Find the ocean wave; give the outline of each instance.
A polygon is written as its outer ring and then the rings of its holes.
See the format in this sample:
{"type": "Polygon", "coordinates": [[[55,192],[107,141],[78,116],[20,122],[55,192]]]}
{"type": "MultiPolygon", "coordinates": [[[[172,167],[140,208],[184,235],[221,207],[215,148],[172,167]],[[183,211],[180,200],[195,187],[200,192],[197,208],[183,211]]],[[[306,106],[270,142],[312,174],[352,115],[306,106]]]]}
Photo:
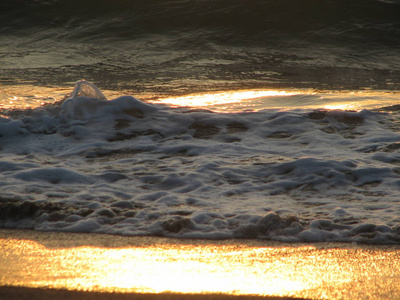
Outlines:
{"type": "Polygon", "coordinates": [[[334,241],[384,244],[400,242],[400,228],[398,192],[400,186],[398,114],[367,110],[355,111],[302,109],[283,111],[271,109],[257,112],[224,114],[144,103],[130,96],[107,100],[98,88],[87,82],[79,82],[70,99],[58,103],[31,110],[21,110],[1,119],[0,133],[1,137],[0,166],[2,181],[0,203],[0,226],[4,228],[29,228],[39,230],[90,232],[129,235],[152,235],[183,238],[258,238],[291,242],[334,241]]]}

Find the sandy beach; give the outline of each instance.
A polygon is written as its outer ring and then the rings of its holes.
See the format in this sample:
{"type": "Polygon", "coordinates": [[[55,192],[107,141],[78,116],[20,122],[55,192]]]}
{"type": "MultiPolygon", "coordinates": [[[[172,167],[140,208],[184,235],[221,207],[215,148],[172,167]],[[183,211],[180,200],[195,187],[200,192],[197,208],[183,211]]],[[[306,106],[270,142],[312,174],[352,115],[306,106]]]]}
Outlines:
{"type": "Polygon", "coordinates": [[[285,244],[268,241],[252,240],[229,240],[221,241],[199,240],[181,240],[153,237],[128,237],[93,234],[41,232],[25,230],[0,230],[1,253],[0,258],[0,299],[93,299],[186,299],[250,299],[264,297],[275,299],[305,298],[310,299],[398,299],[400,295],[400,247],[328,243],[312,244],[285,244]]]}

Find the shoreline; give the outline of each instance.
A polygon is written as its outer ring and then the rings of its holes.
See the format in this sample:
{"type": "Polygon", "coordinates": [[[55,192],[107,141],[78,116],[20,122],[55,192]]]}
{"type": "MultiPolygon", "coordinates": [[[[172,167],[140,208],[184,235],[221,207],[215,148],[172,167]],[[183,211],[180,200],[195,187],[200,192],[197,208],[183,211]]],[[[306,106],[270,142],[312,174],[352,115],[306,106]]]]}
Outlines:
{"type": "Polygon", "coordinates": [[[184,240],[159,237],[127,237],[101,234],[46,232],[28,230],[0,229],[0,289],[0,299],[52,299],[56,297],[63,299],[186,299],[254,299],[258,298],[277,299],[324,299],[328,298],[355,299],[396,299],[400,298],[400,245],[368,245],[337,243],[292,244],[260,240],[184,240]]]}
{"type": "Polygon", "coordinates": [[[400,249],[400,245],[392,244],[374,244],[346,242],[283,242],[265,239],[238,238],[224,239],[203,239],[175,238],[156,236],[128,236],[99,233],[49,231],[38,231],[30,229],[8,229],[0,228],[0,239],[13,238],[24,240],[31,240],[42,244],[49,249],[54,248],[63,248],[89,246],[98,247],[107,247],[111,248],[147,246],[157,244],[167,244],[192,245],[196,246],[201,245],[244,245],[256,247],[283,247],[296,248],[310,246],[320,249],[334,248],[376,250],[388,251],[400,249]]]}

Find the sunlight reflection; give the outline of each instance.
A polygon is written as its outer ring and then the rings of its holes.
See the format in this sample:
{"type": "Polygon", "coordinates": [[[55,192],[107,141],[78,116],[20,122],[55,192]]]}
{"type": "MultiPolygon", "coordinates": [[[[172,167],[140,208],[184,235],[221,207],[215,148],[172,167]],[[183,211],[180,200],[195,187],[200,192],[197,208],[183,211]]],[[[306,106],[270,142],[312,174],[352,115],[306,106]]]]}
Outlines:
{"type": "Polygon", "coordinates": [[[41,87],[28,84],[8,85],[4,85],[0,84],[0,109],[19,109],[34,108],[39,107],[47,103],[54,103],[58,99],[62,99],[69,90],[70,89],[64,88],[59,88],[41,87]]]}
{"type": "Polygon", "coordinates": [[[356,102],[353,102],[349,103],[331,103],[333,104],[326,105],[323,107],[324,109],[333,110],[353,110],[358,111],[362,109],[360,103],[356,102]]]}
{"type": "Polygon", "coordinates": [[[41,245],[30,241],[16,241],[9,241],[10,254],[24,253],[28,252],[41,255],[26,255],[19,257],[20,275],[16,282],[5,282],[9,284],[37,287],[42,286],[83,290],[89,290],[149,292],[161,293],[167,291],[185,293],[210,293],[215,292],[233,294],[287,294],[309,287],[307,283],[288,277],[279,267],[279,262],[264,262],[264,255],[269,256],[274,253],[269,253],[272,249],[246,248],[238,251],[237,247],[197,246],[171,245],[167,247],[158,245],[147,247],[110,249],[90,247],[48,250],[41,245]]]}
{"type": "MultiPolygon", "coordinates": [[[[355,252],[350,253],[348,249],[327,249],[320,251],[313,246],[283,247],[270,247],[238,242],[230,244],[192,244],[166,243],[117,248],[107,248],[88,246],[54,249],[48,248],[34,241],[13,239],[0,239],[0,243],[4,257],[0,259],[0,285],[8,285],[34,287],[46,287],[79,290],[117,292],[159,293],[166,292],[189,293],[219,293],[239,295],[266,295],[307,297],[311,296],[319,298],[329,290],[334,294],[342,286],[370,280],[368,268],[379,263],[384,270],[387,263],[398,265],[399,261],[393,259],[397,252],[378,252],[373,256],[371,251],[368,256],[355,252]]],[[[395,270],[394,265],[387,270],[395,270]]]]}
{"type": "Polygon", "coordinates": [[[368,91],[327,91],[299,90],[281,91],[283,90],[248,90],[244,91],[235,91],[185,95],[187,96],[164,98],[151,102],[165,104],[174,107],[189,107],[197,109],[205,109],[223,113],[246,112],[258,111],[266,109],[278,109],[282,110],[299,109],[316,109],[349,110],[375,109],[380,107],[394,105],[398,103],[400,96],[396,93],[392,93],[376,91],[372,92],[368,91]]]}
{"type": "MultiPolygon", "coordinates": [[[[357,91],[316,91],[311,89],[285,90],[239,90],[194,94],[175,97],[159,98],[152,92],[145,92],[138,94],[131,90],[120,90],[116,91],[101,89],[108,100],[124,95],[131,95],[143,101],[158,104],[164,104],[173,107],[190,107],[196,109],[204,109],[222,113],[250,112],[271,109],[289,110],[294,109],[334,109],[353,110],[370,109],[393,105],[397,105],[400,101],[398,92],[368,91],[361,90],[357,91]]],[[[36,86],[25,83],[21,83],[17,85],[5,85],[0,83],[0,110],[36,108],[49,103],[56,103],[72,92],[73,87],[50,87],[36,86]]]]}
{"type": "Polygon", "coordinates": [[[237,104],[244,101],[262,97],[285,96],[289,96],[299,94],[295,92],[282,91],[274,90],[248,90],[246,91],[230,91],[215,93],[195,94],[178,97],[175,97],[160,99],[156,102],[175,106],[184,106],[195,107],[195,108],[212,106],[216,105],[233,104],[237,104]]]}

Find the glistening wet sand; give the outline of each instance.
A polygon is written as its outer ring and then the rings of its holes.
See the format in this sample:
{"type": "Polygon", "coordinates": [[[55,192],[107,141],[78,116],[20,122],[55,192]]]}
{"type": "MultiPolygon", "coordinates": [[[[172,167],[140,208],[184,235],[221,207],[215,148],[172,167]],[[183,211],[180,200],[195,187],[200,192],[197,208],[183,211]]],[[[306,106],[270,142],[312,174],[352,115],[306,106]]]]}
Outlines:
{"type": "Polygon", "coordinates": [[[221,241],[199,240],[180,240],[152,237],[125,237],[108,235],[42,232],[19,230],[0,230],[0,286],[0,298],[7,299],[16,296],[22,299],[49,299],[53,297],[61,297],[65,299],[126,299],[117,297],[155,297],[163,299],[184,299],[180,297],[214,297],[221,298],[235,296],[258,296],[324,299],[400,299],[400,246],[376,246],[332,243],[312,244],[286,244],[256,240],[225,240],[221,241]]]}

